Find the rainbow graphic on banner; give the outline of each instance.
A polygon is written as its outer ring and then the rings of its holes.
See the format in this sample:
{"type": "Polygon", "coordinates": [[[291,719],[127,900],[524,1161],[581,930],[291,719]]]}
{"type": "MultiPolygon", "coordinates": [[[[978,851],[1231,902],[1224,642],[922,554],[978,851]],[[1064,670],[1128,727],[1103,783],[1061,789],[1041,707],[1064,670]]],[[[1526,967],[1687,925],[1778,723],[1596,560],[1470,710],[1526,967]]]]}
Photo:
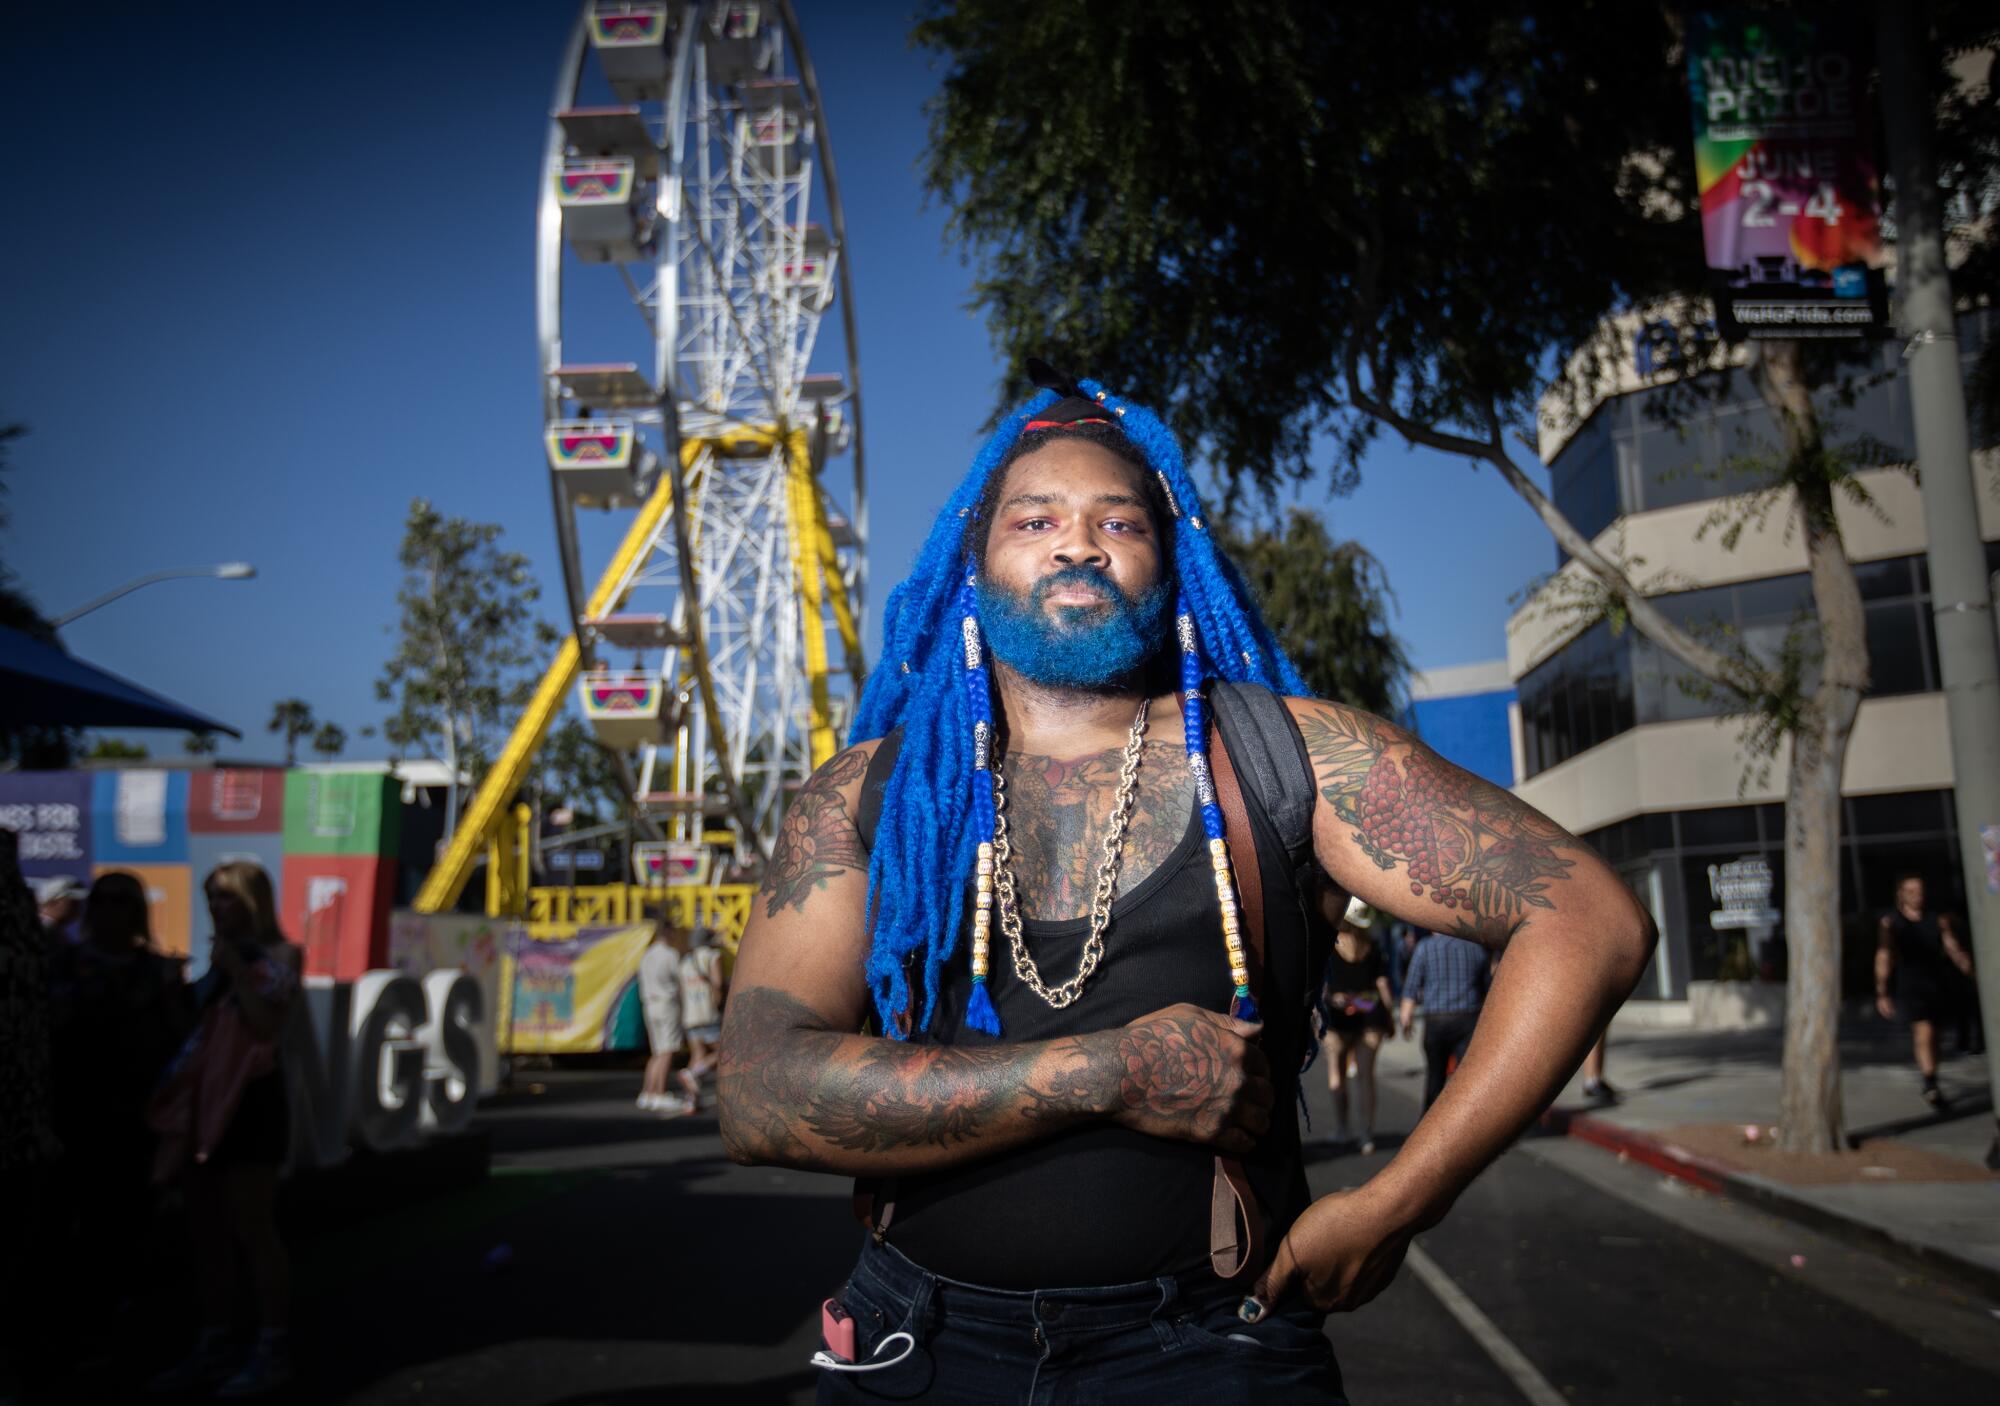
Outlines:
{"type": "Polygon", "coordinates": [[[1689,32],[1688,63],[1694,114],[1695,156],[1707,264],[1717,285],[1718,317],[1724,337],[1857,336],[1884,329],[1887,321],[1878,169],[1869,142],[1870,117],[1865,102],[1867,67],[1854,28],[1838,19],[1768,12],[1694,15],[1689,32]]]}

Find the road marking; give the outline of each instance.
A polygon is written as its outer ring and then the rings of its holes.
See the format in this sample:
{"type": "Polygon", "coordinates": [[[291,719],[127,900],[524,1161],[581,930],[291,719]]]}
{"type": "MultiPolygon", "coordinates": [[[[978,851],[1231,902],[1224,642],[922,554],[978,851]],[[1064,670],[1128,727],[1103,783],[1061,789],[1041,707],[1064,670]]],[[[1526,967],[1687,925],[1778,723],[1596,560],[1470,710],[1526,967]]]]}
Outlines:
{"type": "Polygon", "coordinates": [[[1406,1262],[1416,1275],[1534,1406],[1570,1406],[1569,1400],[1550,1383],[1525,1356],[1421,1248],[1412,1243],[1407,1252],[1406,1262]]]}

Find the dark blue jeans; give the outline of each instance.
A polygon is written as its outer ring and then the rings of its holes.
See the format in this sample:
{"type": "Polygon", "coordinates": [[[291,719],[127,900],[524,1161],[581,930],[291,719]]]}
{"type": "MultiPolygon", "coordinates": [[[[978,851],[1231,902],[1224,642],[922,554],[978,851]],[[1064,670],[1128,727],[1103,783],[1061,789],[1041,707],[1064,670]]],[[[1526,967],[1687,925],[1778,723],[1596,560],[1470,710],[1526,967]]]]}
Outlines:
{"type": "MultiPolygon", "coordinates": [[[[1252,1326],[1235,1316],[1243,1291],[1228,1292],[1213,1280],[1194,1287],[1169,1277],[1127,1285],[1011,1292],[964,1284],[927,1273],[893,1248],[869,1239],[839,1299],[855,1320],[857,1360],[865,1363],[892,1333],[910,1333],[916,1349],[896,1365],[872,1372],[822,1372],[817,1399],[824,1406],[858,1402],[934,1400],[961,1406],[1162,1406],[1167,1403],[1345,1406],[1339,1371],[1320,1314],[1303,1305],[1285,1305],[1252,1326]]],[[[904,1346],[899,1338],[879,1359],[894,1359],[904,1346]]]]}

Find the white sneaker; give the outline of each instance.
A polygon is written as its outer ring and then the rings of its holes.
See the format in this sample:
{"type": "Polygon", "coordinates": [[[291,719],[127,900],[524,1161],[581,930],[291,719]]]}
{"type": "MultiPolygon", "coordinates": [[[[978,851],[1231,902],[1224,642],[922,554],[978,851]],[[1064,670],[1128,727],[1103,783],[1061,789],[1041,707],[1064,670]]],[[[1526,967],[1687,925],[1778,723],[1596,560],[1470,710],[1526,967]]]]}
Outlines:
{"type": "Polygon", "coordinates": [[[636,1104],[637,1108],[642,1111],[656,1111],[660,1106],[661,1095],[649,1093],[642,1093],[637,1097],[636,1104]]]}
{"type": "Polygon", "coordinates": [[[693,1103],[683,1096],[668,1094],[658,1096],[651,1111],[670,1117],[684,1116],[695,1112],[693,1103]]]}

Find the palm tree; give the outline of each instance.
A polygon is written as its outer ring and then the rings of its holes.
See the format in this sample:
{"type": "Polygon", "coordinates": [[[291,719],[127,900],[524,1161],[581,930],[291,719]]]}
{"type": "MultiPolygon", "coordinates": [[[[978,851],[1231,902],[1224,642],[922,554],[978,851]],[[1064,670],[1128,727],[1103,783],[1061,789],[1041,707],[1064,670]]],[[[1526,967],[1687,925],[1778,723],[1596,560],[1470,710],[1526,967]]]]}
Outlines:
{"type": "Polygon", "coordinates": [[[288,698],[276,702],[267,728],[268,732],[283,735],[285,742],[285,766],[290,767],[296,765],[299,740],[310,735],[317,725],[310,704],[295,698],[288,698]]]}
{"type": "Polygon", "coordinates": [[[332,761],[344,748],[347,738],[345,731],[336,724],[330,721],[320,726],[312,739],[311,745],[313,750],[328,761],[332,761]]]}

